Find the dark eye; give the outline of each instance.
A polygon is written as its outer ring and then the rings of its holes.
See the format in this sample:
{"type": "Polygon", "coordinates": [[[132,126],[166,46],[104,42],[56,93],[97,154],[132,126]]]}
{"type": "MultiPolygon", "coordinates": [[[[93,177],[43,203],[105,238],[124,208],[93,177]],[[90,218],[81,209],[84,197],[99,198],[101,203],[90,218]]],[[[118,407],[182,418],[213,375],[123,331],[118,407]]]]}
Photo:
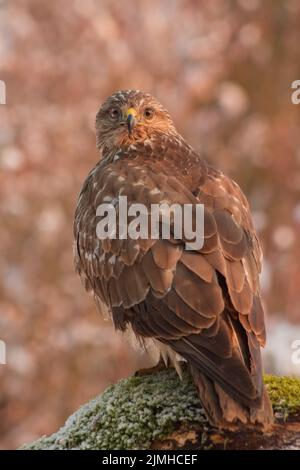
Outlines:
{"type": "Polygon", "coordinates": [[[149,120],[153,118],[154,114],[154,110],[151,108],[145,108],[144,113],[144,117],[149,120]]]}
{"type": "Polygon", "coordinates": [[[118,119],[120,115],[120,111],[119,108],[114,107],[109,110],[109,115],[112,120],[116,120],[118,119]]]}

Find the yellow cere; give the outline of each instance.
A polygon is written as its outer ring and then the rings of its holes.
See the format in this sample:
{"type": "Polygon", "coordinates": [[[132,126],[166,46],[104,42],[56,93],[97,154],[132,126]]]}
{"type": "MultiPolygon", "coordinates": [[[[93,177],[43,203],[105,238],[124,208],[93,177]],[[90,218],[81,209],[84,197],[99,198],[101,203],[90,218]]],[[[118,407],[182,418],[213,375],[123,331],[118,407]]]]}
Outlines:
{"type": "Polygon", "coordinates": [[[137,114],[137,111],[133,108],[132,107],[128,109],[127,110],[125,114],[125,116],[127,119],[129,115],[132,115],[134,118],[137,114]]]}

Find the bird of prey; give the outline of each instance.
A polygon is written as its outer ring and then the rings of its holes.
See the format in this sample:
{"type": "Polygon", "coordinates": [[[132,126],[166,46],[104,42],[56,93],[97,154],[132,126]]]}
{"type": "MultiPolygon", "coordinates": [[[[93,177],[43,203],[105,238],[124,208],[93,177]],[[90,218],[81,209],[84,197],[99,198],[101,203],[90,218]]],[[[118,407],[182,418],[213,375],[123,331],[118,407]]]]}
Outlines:
{"type": "Polygon", "coordinates": [[[151,343],[155,344],[165,362],[179,370],[182,363],[189,369],[198,390],[200,400],[211,424],[220,428],[233,429],[244,425],[266,427],[273,422],[272,409],[263,381],[260,347],[265,345],[264,313],[260,297],[259,274],[261,267],[261,249],[253,226],[248,202],[238,185],[220,171],[210,166],[184,139],[177,131],[167,110],[150,94],[135,90],[117,91],[103,103],[96,117],[96,139],[101,158],[83,184],[76,210],[74,224],[75,267],[88,291],[92,291],[97,303],[106,306],[116,329],[123,331],[130,330],[146,348],[151,343]],[[96,232],[99,219],[97,208],[100,204],[111,202],[118,212],[119,195],[127,196],[128,205],[141,202],[148,207],[163,201],[169,204],[204,204],[204,243],[200,249],[188,249],[184,239],[162,237],[138,239],[120,237],[99,239],[96,232]]]}

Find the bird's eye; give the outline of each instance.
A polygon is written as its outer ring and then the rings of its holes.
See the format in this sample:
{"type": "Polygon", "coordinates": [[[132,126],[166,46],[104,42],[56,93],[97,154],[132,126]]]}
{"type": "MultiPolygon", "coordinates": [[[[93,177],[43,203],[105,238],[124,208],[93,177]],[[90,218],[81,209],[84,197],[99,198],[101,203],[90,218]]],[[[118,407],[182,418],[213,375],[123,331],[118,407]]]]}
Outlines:
{"type": "Polygon", "coordinates": [[[154,110],[151,108],[145,108],[144,113],[144,117],[149,120],[153,118],[154,114],[154,110]]]}
{"type": "Polygon", "coordinates": [[[120,115],[120,111],[119,108],[114,107],[109,110],[109,115],[112,120],[116,120],[118,119],[120,115]]]}

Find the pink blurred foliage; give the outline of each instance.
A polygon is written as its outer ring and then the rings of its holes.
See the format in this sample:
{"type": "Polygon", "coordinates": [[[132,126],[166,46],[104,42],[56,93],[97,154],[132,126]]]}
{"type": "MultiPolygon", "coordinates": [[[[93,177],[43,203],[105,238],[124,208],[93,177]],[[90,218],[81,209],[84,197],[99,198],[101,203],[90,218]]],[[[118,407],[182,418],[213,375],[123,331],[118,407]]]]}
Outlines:
{"type": "Polygon", "coordinates": [[[170,111],[179,130],[196,148],[203,149],[211,162],[230,175],[241,185],[250,200],[256,225],[264,248],[265,268],[262,278],[263,293],[269,316],[275,313],[296,322],[300,322],[300,131],[300,108],[291,103],[291,83],[300,77],[300,3],[296,0],[183,1],[133,0],[123,8],[118,0],[57,1],[20,0],[0,3],[0,42],[1,76],[7,87],[7,104],[0,107],[0,215],[1,219],[0,296],[0,338],[7,342],[7,366],[0,366],[0,446],[13,448],[40,435],[53,432],[75,408],[112,383],[146,363],[146,358],[134,352],[97,313],[92,299],[85,293],[73,269],[72,250],[72,222],[77,196],[84,178],[99,157],[95,148],[94,119],[98,107],[104,98],[117,89],[136,88],[150,91],[160,99],[170,111]]]}

